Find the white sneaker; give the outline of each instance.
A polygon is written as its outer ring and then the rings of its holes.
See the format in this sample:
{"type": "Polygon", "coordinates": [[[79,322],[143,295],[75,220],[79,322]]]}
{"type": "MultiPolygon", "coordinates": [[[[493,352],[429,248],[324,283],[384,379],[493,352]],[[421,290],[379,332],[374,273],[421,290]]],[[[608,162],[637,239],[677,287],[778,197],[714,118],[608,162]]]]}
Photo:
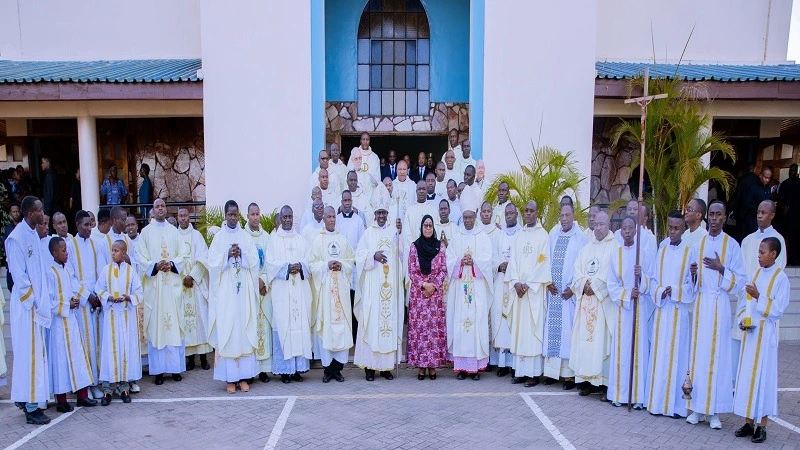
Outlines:
{"type": "Polygon", "coordinates": [[[705,415],[702,415],[696,412],[692,412],[686,419],[686,422],[695,425],[706,420],[706,419],[705,415]]]}
{"type": "Polygon", "coordinates": [[[103,393],[101,389],[97,386],[92,386],[90,389],[92,397],[95,399],[99,399],[98,400],[103,398],[103,393]]]}
{"type": "Polygon", "coordinates": [[[715,429],[721,429],[722,425],[720,420],[717,414],[714,414],[709,417],[709,422],[710,428],[715,429]]]}
{"type": "Polygon", "coordinates": [[[141,389],[137,382],[132,382],[130,383],[131,393],[140,393],[141,391],[141,389]]]}

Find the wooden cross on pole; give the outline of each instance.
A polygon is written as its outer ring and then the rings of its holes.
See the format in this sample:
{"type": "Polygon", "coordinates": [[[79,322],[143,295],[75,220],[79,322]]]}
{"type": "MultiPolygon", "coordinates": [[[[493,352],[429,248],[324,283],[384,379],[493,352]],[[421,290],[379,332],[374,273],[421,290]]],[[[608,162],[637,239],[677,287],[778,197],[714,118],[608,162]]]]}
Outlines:
{"type": "MultiPolygon", "coordinates": [[[[653,100],[667,98],[668,94],[649,95],[649,67],[645,67],[644,73],[643,96],[635,98],[627,99],[623,102],[626,104],[637,103],[641,108],[641,140],[639,174],[639,182],[638,203],[640,209],[643,204],[644,176],[646,129],[647,107],[653,100]]],[[[631,346],[631,354],[629,375],[628,396],[628,412],[632,407],[632,397],[634,366],[638,359],[636,349],[636,335],[638,316],[638,297],[633,303],[633,320],[631,346]]],[[[642,225],[640,215],[637,210],[637,216],[636,253],[635,264],[640,267],[641,229],[642,225]]],[[[640,275],[635,278],[635,284],[638,288],[640,284],[640,275]]]]}

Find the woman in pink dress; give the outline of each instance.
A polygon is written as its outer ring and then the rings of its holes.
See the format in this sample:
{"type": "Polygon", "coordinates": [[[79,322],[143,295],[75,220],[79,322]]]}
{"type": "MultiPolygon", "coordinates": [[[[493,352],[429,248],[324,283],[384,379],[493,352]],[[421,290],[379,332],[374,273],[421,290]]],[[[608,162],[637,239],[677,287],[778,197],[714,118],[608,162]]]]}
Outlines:
{"type": "Polygon", "coordinates": [[[421,221],[421,235],[410,248],[408,267],[409,277],[411,281],[409,293],[407,359],[408,364],[419,368],[418,379],[424,381],[426,369],[431,380],[436,380],[436,369],[446,361],[447,353],[446,320],[443,284],[447,274],[445,247],[436,237],[433,218],[426,214],[421,221]]]}

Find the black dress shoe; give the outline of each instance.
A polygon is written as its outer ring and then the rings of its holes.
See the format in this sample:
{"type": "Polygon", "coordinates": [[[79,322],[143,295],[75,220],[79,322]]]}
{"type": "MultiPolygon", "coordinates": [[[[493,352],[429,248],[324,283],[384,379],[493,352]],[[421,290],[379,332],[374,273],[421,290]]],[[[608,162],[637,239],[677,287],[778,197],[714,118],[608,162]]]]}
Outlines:
{"type": "Polygon", "coordinates": [[[285,384],[291,383],[290,382],[291,380],[289,375],[283,374],[281,374],[281,382],[285,384]]]}
{"type": "Polygon", "coordinates": [[[429,373],[429,379],[432,380],[436,380],[437,378],[437,374],[435,373],[429,373]]]}
{"type": "Polygon", "coordinates": [[[334,377],[337,382],[344,382],[345,380],[345,379],[341,373],[342,372],[337,372],[334,376],[334,377]]]}
{"type": "Polygon", "coordinates": [[[200,355],[200,364],[202,369],[205,370],[209,370],[211,367],[207,360],[207,356],[205,354],[201,354],[203,355],[200,355]]]}
{"type": "Polygon", "coordinates": [[[322,382],[325,383],[329,383],[331,379],[331,376],[327,374],[325,374],[322,379],[322,382]]]}
{"type": "Polygon", "coordinates": [[[423,380],[425,379],[425,374],[423,373],[418,373],[418,380],[422,381],[423,380]]]}
{"type": "Polygon", "coordinates": [[[291,378],[292,381],[301,382],[304,380],[302,376],[298,373],[296,373],[292,375],[291,378]]]}
{"type": "Polygon", "coordinates": [[[587,388],[581,388],[579,392],[579,396],[588,396],[591,394],[591,390],[587,388]]]}
{"type": "Polygon", "coordinates": [[[182,375],[180,374],[172,374],[172,380],[178,382],[182,380],[182,375]]]}
{"type": "Polygon", "coordinates": [[[87,398],[83,398],[85,399],[78,399],[76,405],[79,407],[92,407],[97,406],[98,402],[98,401],[93,399],[87,398]]]}
{"type": "Polygon", "coordinates": [[[526,387],[533,387],[539,384],[540,380],[539,377],[531,377],[533,378],[528,378],[524,385],[526,387]]]}
{"type": "Polygon", "coordinates": [[[491,365],[492,364],[487,364],[487,365],[484,371],[487,372],[492,372],[495,366],[491,365]]]}
{"type": "Polygon", "coordinates": [[[73,411],[75,409],[67,402],[63,403],[58,403],[56,407],[56,410],[61,413],[65,413],[73,411]]]}
{"type": "Polygon", "coordinates": [[[476,372],[476,373],[471,375],[472,380],[476,380],[474,381],[480,380],[480,374],[476,372]]]}
{"type": "Polygon", "coordinates": [[[510,372],[508,368],[504,367],[503,368],[499,368],[496,374],[499,377],[503,377],[509,374],[510,372]]]}
{"type": "Polygon", "coordinates": [[[464,380],[466,377],[466,373],[464,372],[459,372],[457,376],[457,379],[460,380],[464,380]]]}
{"type": "Polygon", "coordinates": [[[386,379],[387,380],[393,380],[394,378],[393,373],[392,375],[391,371],[381,371],[380,375],[386,379]]]}
{"type": "Polygon", "coordinates": [[[543,380],[540,382],[544,385],[551,385],[557,382],[553,379],[548,377],[543,377],[543,380]]]}
{"type": "Polygon", "coordinates": [[[112,394],[110,393],[105,393],[101,401],[101,406],[109,406],[112,400],[112,394]]]}
{"type": "Polygon", "coordinates": [[[521,384],[525,383],[526,379],[526,377],[513,377],[511,383],[514,384],[521,384]]]}
{"type": "Polygon", "coordinates": [[[190,356],[186,358],[186,369],[187,371],[191,371],[195,369],[196,365],[195,364],[195,360],[194,356],[190,356]]]}
{"type": "Polygon", "coordinates": [[[753,436],[755,429],[753,425],[748,423],[745,423],[741,428],[737,429],[734,433],[736,437],[744,437],[753,436]]]}
{"type": "Polygon", "coordinates": [[[368,381],[374,381],[374,379],[375,371],[371,369],[365,369],[365,379],[368,381]]]}
{"type": "Polygon", "coordinates": [[[130,395],[128,391],[122,391],[120,395],[121,400],[122,398],[123,403],[131,403],[131,399],[130,395]]]}
{"type": "Polygon", "coordinates": [[[157,385],[163,385],[164,381],[163,373],[158,375],[156,375],[155,378],[154,383],[157,385]]]}
{"type": "Polygon", "coordinates": [[[270,381],[270,378],[266,372],[261,372],[258,377],[261,382],[266,383],[270,381]]]}
{"type": "Polygon", "coordinates": [[[766,438],[767,438],[766,427],[757,426],[755,430],[753,437],[751,438],[751,442],[756,443],[761,443],[765,442],[766,438]]]}
{"type": "Polygon", "coordinates": [[[563,390],[570,390],[574,389],[576,385],[574,381],[570,380],[566,380],[568,381],[565,381],[563,386],[563,390]]]}
{"type": "Polygon", "coordinates": [[[45,415],[40,409],[35,410],[37,411],[31,412],[25,412],[26,418],[26,422],[29,424],[40,425],[44,425],[50,423],[50,418],[45,415]]]}

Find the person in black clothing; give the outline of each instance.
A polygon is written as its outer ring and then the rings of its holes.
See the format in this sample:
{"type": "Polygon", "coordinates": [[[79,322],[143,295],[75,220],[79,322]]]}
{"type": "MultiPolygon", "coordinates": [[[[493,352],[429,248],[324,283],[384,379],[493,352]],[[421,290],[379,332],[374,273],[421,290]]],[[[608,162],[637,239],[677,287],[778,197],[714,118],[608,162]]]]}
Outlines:
{"type": "Polygon", "coordinates": [[[61,210],[61,203],[55,169],[51,168],[51,160],[47,157],[41,158],[41,168],[43,171],[43,203],[44,213],[50,216],[61,210]]]}
{"type": "Polygon", "coordinates": [[[800,177],[798,177],[798,164],[792,164],[789,168],[789,177],[784,181],[780,185],[778,193],[778,205],[781,212],[780,231],[786,241],[786,252],[787,260],[789,265],[796,265],[800,258],[800,233],[797,226],[800,222],[800,177]]]}
{"type": "Polygon", "coordinates": [[[771,167],[767,166],[762,169],[757,182],[748,185],[746,190],[743,190],[742,207],[743,216],[736,219],[743,222],[744,228],[741,228],[744,237],[754,232],[758,229],[757,220],[757,210],[759,205],[762,201],[771,199],[771,186],[770,184],[773,172],[771,167]]]}

